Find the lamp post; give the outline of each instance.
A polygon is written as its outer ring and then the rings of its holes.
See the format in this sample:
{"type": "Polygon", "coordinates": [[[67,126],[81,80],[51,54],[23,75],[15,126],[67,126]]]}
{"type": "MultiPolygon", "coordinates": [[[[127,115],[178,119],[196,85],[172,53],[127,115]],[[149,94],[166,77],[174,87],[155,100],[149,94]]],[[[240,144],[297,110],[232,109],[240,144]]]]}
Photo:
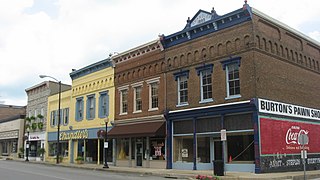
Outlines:
{"type": "Polygon", "coordinates": [[[107,127],[108,125],[109,119],[110,118],[106,117],[105,122],[105,132],[104,147],[104,160],[105,160],[103,168],[109,168],[107,161],[107,154],[108,142],[107,137],[108,131],[107,127]]]}
{"type": "Polygon", "coordinates": [[[29,128],[27,128],[27,135],[26,148],[26,160],[24,160],[28,162],[29,160],[29,128]]]}
{"type": "Polygon", "coordinates": [[[61,114],[60,115],[61,107],[60,109],[61,101],[61,81],[60,81],[53,77],[45,75],[39,75],[40,78],[45,78],[47,77],[53,79],[57,82],[59,83],[59,90],[58,107],[58,117],[57,134],[57,151],[56,160],[56,164],[59,164],[60,148],[60,142],[59,138],[60,130],[61,114]]]}

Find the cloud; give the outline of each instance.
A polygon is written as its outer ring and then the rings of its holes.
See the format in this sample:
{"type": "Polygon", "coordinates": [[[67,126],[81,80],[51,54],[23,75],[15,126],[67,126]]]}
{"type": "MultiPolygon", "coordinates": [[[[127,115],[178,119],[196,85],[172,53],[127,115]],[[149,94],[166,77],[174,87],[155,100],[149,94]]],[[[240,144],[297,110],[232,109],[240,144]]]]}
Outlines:
{"type": "MultiPolygon", "coordinates": [[[[19,101],[17,97],[26,97],[24,90],[45,80],[38,78],[39,73],[52,76],[60,80],[64,83],[72,83],[69,74],[72,69],[78,69],[105,58],[112,52],[122,52],[153,40],[160,34],[168,35],[184,29],[188,16],[192,18],[199,9],[210,11],[213,6],[220,16],[242,7],[243,2],[236,0],[223,1],[191,0],[138,0],[134,1],[128,0],[79,0],[75,1],[65,0],[48,0],[44,2],[40,0],[1,0],[0,17],[0,100],[6,99],[6,102],[12,103],[16,102],[20,104],[25,98],[19,101]],[[17,87],[17,83],[23,91],[4,91],[12,87],[17,87]]],[[[320,1],[312,0],[302,2],[297,0],[285,1],[249,1],[250,5],[290,26],[299,30],[319,41],[319,25],[314,24],[310,25],[304,23],[317,21],[320,11],[313,11],[309,10],[320,6],[320,1]]]]}

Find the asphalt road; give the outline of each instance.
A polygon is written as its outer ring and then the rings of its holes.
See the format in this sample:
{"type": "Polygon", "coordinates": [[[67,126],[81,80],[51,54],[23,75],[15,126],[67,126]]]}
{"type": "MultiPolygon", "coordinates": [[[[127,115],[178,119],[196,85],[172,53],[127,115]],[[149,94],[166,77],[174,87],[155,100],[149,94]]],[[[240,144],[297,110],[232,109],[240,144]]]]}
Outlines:
{"type": "Polygon", "coordinates": [[[71,168],[38,164],[12,161],[0,160],[0,180],[129,180],[127,179],[134,180],[142,180],[146,179],[151,180],[149,179],[156,180],[163,180],[166,178],[160,177],[150,176],[135,174],[131,174],[119,173],[103,171],[96,171],[84,169],[71,168]]]}

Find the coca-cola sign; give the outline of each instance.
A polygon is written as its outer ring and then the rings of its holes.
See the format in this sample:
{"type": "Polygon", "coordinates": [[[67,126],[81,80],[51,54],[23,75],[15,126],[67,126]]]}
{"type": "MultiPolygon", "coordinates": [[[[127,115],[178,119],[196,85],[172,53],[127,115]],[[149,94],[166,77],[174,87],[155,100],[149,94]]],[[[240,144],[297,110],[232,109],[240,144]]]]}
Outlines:
{"type": "Polygon", "coordinates": [[[287,145],[292,144],[297,144],[301,145],[300,144],[298,140],[300,136],[300,135],[304,134],[308,135],[309,131],[308,130],[304,130],[299,127],[301,126],[294,126],[290,127],[287,131],[286,136],[286,143],[287,145]]]}
{"type": "Polygon", "coordinates": [[[260,137],[261,153],[262,155],[273,154],[297,154],[301,153],[302,146],[299,142],[299,136],[303,134],[308,135],[309,139],[309,143],[305,145],[305,149],[310,153],[320,153],[320,123],[301,122],[290,120],[285,120],[273,118],[259,118],[260,123],[260,137]]]}

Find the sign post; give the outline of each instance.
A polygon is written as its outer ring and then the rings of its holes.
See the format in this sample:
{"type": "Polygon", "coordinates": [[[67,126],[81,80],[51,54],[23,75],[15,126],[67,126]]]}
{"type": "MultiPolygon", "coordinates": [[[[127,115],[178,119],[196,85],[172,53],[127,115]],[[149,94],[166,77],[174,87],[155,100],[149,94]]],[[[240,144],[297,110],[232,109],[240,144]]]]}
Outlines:
{"type": "Polygon", "coordinates": [[[305,145],[309,143],[309,139],[307,134],[301,134],[300,136],[299,134],[298,140],[299,144],[303,145],[302,146],[301,157],[303,162],[304,172],[304,180],[306,180],[306,165],[307,153],[305,149],[305,145]]]}

